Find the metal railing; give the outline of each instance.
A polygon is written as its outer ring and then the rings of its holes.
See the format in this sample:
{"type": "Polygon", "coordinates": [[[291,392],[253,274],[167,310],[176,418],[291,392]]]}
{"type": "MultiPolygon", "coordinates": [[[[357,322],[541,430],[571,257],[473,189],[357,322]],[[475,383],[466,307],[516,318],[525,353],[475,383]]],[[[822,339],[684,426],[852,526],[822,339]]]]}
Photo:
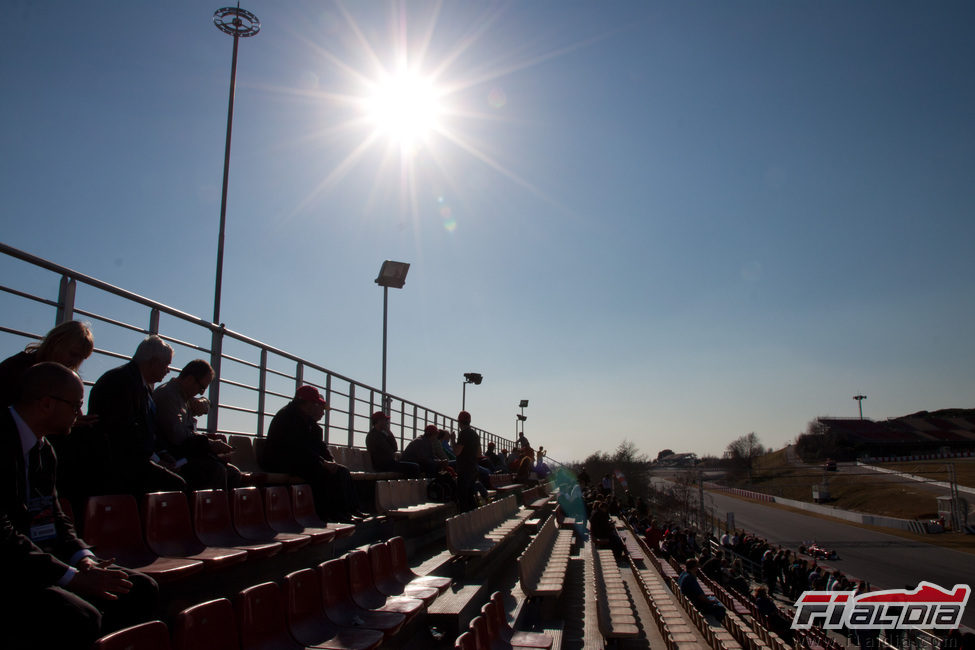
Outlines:
{"type": "MultiPolygon", "coordinates": [[[[291,399],[298,385],[311,384],[322,390],[331,408],[323,419],[326,443],[364,448],[372,412],[383,407],[381,390],[327,369],[321,365],[206,320],[1,243],[3,281],[16,276],[19,287],[0,285],[0,313],[5,314],[0,329],[0,358],[22,350],[27,343],[41,338],[52,326],[73,318],[90,322],[96,338],[96,351],[83,367],[84,375],[98,377],[101,372],[130,358],[140,340],[148,334],[157,334],[175,348],[174,360],[182,360],[181,366],[192,358],[206,356],[217,374],[208,393],[212,405],[206,421],[206,431],[263,437],[273,414],[291,399]],[[52,280],[57,280],[57,298],[45,297],[43,288],[54,294],[52,280]],[[93,366],[99,374],[88,375],[93,366]]],[[[400,447],[419,435],[429,423],[448,430],[456,429],[456,418],[398,396],[387,394],[392,431],[398,434],[400,447]]],[[[515,441],[477,428],[483,447],[492,441],[499,448],[512,448],[515,441]]]]}

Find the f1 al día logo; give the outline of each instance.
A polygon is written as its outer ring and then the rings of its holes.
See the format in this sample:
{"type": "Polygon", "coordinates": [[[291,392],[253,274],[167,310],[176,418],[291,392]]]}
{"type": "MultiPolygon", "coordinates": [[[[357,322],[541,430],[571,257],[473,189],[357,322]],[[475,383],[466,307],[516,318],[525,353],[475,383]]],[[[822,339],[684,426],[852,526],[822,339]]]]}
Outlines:
{"type": "Polygon", "coordinates": [[[911,628],[934,629],[953,629],[959,626],[970,592],[969,585],[955,585],[950,592],[932,583],[920,582],[917,588],[912,590],[892,590],[869,592],[858,595],[852,591],[805,591],[796,602],[796,612],[792,625],[792,629],[807,629],[814,626],[826,629],[892,629],[911,628]]]}

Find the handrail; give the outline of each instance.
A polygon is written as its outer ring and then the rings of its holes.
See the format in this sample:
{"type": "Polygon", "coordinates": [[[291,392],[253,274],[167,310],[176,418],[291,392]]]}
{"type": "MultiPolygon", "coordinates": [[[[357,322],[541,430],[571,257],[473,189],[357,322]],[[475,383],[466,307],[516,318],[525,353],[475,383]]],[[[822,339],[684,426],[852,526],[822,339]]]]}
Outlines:
{"type": "MultiPolygon", "coordinates": [[[[209,354],[216,374],[210,393],[212,405],[206,428],[212,432],[227,432],[218,426],[220,412],[257,415],[257,428],[250,435],[263,436],[266,397],[288,397],[266,386],[266,377],[271,376],[301,383],[310,383],[324,389],[329,402],[335,397],[347,400],[347,406],[336,403],[330,413],[347,417],[325,417],[326,437],[329,443],[354,446],[355,436],[367,432],[356,427],[356,421],[368,420],[368,412],[362,413],[362,406],[378,407],[379,389],[328,369],[321,365],[208,320],[191,314],[0,242],[0,253],[61,276],[61,293],[55,301],[1,285],[0,292],[56,308],[56,321],[70,320],[76,314],[129,331],[159,334],[174,344],[209,354]],[[150,325],[148,329],[74,306],[74,281],[146,307],[150,310],[150,325]],[[212,336],[209,348],[158,332],[160,313],[205,329],[212,336]],[[221,373],[221,362],[238,364],[258,374],[257,386],[236,381],[221,373]],[[226,337],[260,351],[261,363],[223,353],[223,342],[226,337]],[[249,407],[222,403],[219,398],[221,385],[229,389],[257,393],[254,402],[249,407]],[[267,366],[268,354],[297,365],[293,376],[267,366]],[[325,374],[324,386],[305,380],[303,375],[309,370],[325,374]],[[328,438],[330,430],[345,433],[347,438],[344,442],[328,438]],[[336,388],[335,381],[346,384],[336,388]]],[[[455,418],[430,408],[387,392],[401,430],[400,441],[407,441],[406,432],[411,429],[414,437],[430,422],[451,429],[456,422],[455,418]]],[[[477,428],[485,445],[489,441],[514,447],[515,441],[477,428]]],[[[9,326],[0,326],[0,332],[36,339],[42,336],[9,326]]],[[[95,351],[110,358],[126,359],[126,355],[100,348],[95,351]]]]}

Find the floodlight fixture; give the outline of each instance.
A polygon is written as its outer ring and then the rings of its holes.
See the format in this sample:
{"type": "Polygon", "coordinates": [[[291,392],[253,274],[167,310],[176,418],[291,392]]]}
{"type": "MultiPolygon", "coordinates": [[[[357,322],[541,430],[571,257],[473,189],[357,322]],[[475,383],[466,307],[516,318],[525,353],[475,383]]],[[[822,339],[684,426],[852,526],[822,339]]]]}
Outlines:
{"type": "Polygon", "coordinates": [[[483,378],[481,374],[472,372],[464,373],[465,383],[472,383],[478,385],[482,382],[483,378]]]}
{"type": "Polygon", "coordinates": [[[382,287],[403,288],[410,267],[410,263],[405,263],[387,260],[383,262],[378,276],[374,282],[382,287]]]}
{"type": "Polygon", "coordinates": [[[375,283],[383,287],[383,331],[382,354],[382,409],[388,412],[388,401],[386,385],[387,334],[388,296],[388,288],[403,288],[410,265],[406,263],[385,260],[380,268],[379,276],[375,279],[375,283]]]}
{"type": "Polygon", "coordinates": [[[522,399],[524,400],[521,400],[519,405],[521,409],[528,407],[530,401],[526,399],[522,399]]]}
{"type": "Polygon", "coordinates": [[[527,420],[527,416],[521,414],[517,414],[517,417],[519,421],[523,422],[527,420]]]}

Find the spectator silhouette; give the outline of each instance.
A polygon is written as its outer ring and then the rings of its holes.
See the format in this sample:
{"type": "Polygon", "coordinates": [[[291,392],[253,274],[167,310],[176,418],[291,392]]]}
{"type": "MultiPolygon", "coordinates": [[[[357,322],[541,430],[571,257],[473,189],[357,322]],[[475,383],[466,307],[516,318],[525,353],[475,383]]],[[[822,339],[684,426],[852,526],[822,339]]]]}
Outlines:
{"type": "Polygon", "coordinates": [[[409,478],[415,478],[420,476],[420,468],[417,463],[400,460],[396,440],[389,428],[389,417],[384,411],[375,411],[371,417],[371,428],[366,437],[366,445],[374,470],[382,472],[396,472],[404,474],[409,478]]]}
{"type": "Polygon", "coordinates": [[[218,435],[210,436],[196,432],[196,416],[203,407],[209,407],[208,401],[193,399],[205,392],[214,377],[214,370],[205,360],[197,359],[187,363],[177,377],[154,389],[152,397],[156,405],[156,423],[159,445],[168,451],[176,460],[176,470],[187,482],[189,489],[226,489],[240,486],[241,472],[223,458],[232,451],[232,447],[218,435]]]}
{"type": "Polygon", "coordinates": [[[68,435],[83,405],[84,386],[76,373],[57,363],[41,362],[24,371],[20,393],[14,406],[0,408],[0,462],[3,466],[0,488],[0,551],[4,560],[4,586],[9,598],[0,610],[0,646],[23,648],[86,648],[103,633],[149,618],[157,605],[158,587],[150,577],[121,568],[96,557],[76,534],[71,523],[61,509],[55,484],[57,456],[46,438],[68,435]]]}
{"type": "Polygon", "coordinates": [[[28,344],[25,350],[6,359],[0,365],[0,406],[7,407],[16,400],[23,374],[30,367],[41,362],[57,362],[77,372],[83,361],[90,356],[94,348],[92,332],[87,324],[79,321],[65,321],[49,331],[42,340],[28,344]]]}
{"type": "Polygon", "coordinates": [[[363,516],[358,507],[358,502],[350,473],[346,467],[335,462],[324,440],[324,432],[318,422],[329,408],[325,400],[314,386],[304,385],[297,390],[294,399],[276,413],[269,427],[266,443],[259,461],[265,471],[291,473],[302,477],[311,487],[319,516],[324,520],[348,522],[363,516]]]}

